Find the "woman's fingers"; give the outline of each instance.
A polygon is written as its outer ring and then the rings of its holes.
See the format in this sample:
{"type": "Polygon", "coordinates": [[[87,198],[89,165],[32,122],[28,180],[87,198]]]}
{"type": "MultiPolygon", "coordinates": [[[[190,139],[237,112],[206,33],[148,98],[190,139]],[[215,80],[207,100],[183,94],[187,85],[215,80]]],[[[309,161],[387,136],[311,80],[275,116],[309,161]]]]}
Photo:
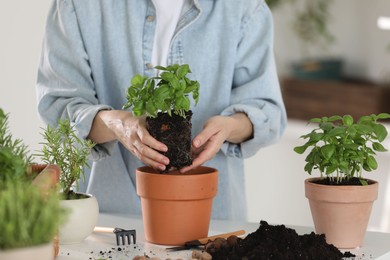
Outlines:
{"type": "Polygon", "coordinates": [[[153,149],[140,140],[135,140],[132,144],[131,150],[136,157],[146,164],[156,169],[165,170],[167,164],[168,166],[169,163],[169,158],[165,156],[159,152],[154,149],[153,149]]]}

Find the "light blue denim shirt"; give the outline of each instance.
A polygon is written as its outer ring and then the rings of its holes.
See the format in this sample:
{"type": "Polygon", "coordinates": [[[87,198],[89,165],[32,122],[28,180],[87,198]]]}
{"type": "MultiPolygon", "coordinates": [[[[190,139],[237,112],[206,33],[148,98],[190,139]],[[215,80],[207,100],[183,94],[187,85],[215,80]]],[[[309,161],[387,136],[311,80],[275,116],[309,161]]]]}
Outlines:
{"type": "MultiPolygon", "coordinates": [[[[224,143],[220,152],[205,165],[217,168],[219,172],[218,196],[214,199],[212,217],[222,219],[246,219],[245,181],[243,159],[253,155],[260,149],[278,141],[285,128],[286,116],[275,66],[273,50],[273,25],[271,12],[262,0],[191,0],[190,8],[183,10],[171,43],[167,64],[188,64],[193,72],[188,76],[200,82],[200,98],[197,107],[192,104],[193,116],[193,136],[200,132],[206,120],[215,115],[230,115],[237,112],[245,112],[253,124],[254,134],[253,138],[240,144],[224,143]]],[[[37,85],[38,111],[43,121],[54,126],[59,118],[69,118],[76,128],[78,134],[82,139],[88,136],[95,114],[102,109],[121,109],[126,100],[125,94],[133,75],[140,73],[150,77],[156,73],[150,63],[156,22],[155,9],[151,0],[54,0],[48,15],[41,59],[39,67],[37,85]]],[[[98,145],[93,152],[93,160],[86,191],[98,197],[100,212],[141,214],[140,204],[135,187],[135,169],[143,164],[117,141],[98,145]]],[[[273,174],[262,172],[260,164],[258,174],[273,174]]]]}

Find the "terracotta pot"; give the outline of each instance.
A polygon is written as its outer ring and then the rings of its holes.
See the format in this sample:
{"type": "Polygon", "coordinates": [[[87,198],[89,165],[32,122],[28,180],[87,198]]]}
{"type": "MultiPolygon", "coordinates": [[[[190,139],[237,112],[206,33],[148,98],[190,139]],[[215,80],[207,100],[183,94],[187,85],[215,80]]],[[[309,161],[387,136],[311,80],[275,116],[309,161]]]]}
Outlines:
{"type": "Polygon", "coordinates": [[[58,165],[48,164],[34,164],[30,165],[32,173],[38,173],[38,174],[35,178],[34,177],[33,184],[37,186],[43,191],[47,191],[53,187],[57,185],[58,185],[60,176],[60,169],[58,165]]]}
{"type": "Polygon", "coordinates": [[[68,210],[69,210],[69,215],[65,223],[59,227],[59,244],[71,244],[80,243],[87,237],[92,233],[97,223],[99,213],[99,209],[98,204],[96,197],[88,194],[83,194],[88,196],[85,198],[69,200],[61,200],[60,205],[68,210]]]}
{"type": "Polygon", "coordinates": [[[343,249],[349,249],[362,246],[368,223],[371,212],[373,202],[377,199],[378,191],[378,182],[370,180],[372,184],[365,186],[335,186],[316,184],[312,182],[320,178],[310,178],[305,180],[305,194],[309,201],[311,211],[315,228],[316,234],[325,234],[327,243],[332,244],[338,248],[343,249]]]}
{"type": "MultiPolygon", "coordinates": [[[[57,185],[58,185],[60,176],[60,169],[58,165],[48,164],[32,164],[31,166],[30,164],[32,174],[34,173],[38,173],[38,174],[34,179],[32,183],[38,187],[44,192],[46,192],[51,188],[57,185]]],[[[58,237],[57,235],[53,238],[54,256],[56,256],[59,254],[59,244],[58,237]]]]}
{"type": "Polygon", "coordinates": [[[146,240],[152,243],[166,245],[178,245],[190,240],[207,237],[211,215],[212,205],[213,198],[216,196],[218,187],[218,171],[213,168],[201,166],[196,169],[184,174],[176,172],[172,172],[168,174],[161,174],[149,167],[141,167],[136,170],[136,181],[137,193],[141,199],[142,213],[145,236],[146,240]]]}
{"type": "Polygon", "coordinates": [[[30,247],[19,248],[4,250],[0,250],[0,260],[29,260],[33,259],[46,260],[53,260],[54,258],[54,250],[51,242],[47,244],[30,247]]]}

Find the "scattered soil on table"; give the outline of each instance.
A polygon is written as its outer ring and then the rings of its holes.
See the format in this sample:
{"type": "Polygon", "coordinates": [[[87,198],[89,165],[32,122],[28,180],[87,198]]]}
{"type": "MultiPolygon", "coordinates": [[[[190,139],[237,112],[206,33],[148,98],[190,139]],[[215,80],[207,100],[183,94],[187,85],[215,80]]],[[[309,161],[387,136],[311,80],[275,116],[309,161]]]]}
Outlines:
{"type": "Polygon", "coordinates": [[[192,125],[191,121],[192,115],[192,111],[188,111],[185,118],[175,114],[173,112],[171,117],[166,113],[158,113],[156,118],[146,117],[146,128],[153,137],[168,146],[168,151],[162,153],[170,159],[170,163],[163,172],[164,173],[168,172],[173,169],[179,169],[192,164],[191,141],[191,133],[192,125]]]}
{"type": "Polygon", "coordinates": [[[292,259],[296,260],[307,259],[320,260],[347,259],[356,256],[349,252],[342,253],[334,246],[326,243],[325,236],[313,233],[302,235],[298,235],[294,229],[288,228],[283,225],[270,225],[265,221],[261,221],[260,226],[255,232],[248,234],[244,239],[234,236],[232,236],[227,239],[218,239],[212,242],[207,243],[206,247],[206,251],[211,254],[213,260],[247,260],[251,259],[262,260],[288,260],[292,259]]]}

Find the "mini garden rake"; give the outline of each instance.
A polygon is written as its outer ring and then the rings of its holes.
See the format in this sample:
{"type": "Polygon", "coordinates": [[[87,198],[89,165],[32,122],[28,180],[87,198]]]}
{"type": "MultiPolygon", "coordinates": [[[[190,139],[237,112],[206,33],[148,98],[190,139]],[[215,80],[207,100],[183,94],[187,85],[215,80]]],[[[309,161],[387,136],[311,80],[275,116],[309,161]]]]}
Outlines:
{"type": "Polygon", "coordinates": [[[136,244],[136,230],[127,230],[120,228],[100,227],[95,227],[94,232],[103,233],[114,233],[116,236],[116,240],[118,247],[120,244],[120,240],[122,243],[122,245],[125,245],[127,240],[128,245],[129,244],[131,244],[131,237],[133,241],[133,244],[136,244]]]}

